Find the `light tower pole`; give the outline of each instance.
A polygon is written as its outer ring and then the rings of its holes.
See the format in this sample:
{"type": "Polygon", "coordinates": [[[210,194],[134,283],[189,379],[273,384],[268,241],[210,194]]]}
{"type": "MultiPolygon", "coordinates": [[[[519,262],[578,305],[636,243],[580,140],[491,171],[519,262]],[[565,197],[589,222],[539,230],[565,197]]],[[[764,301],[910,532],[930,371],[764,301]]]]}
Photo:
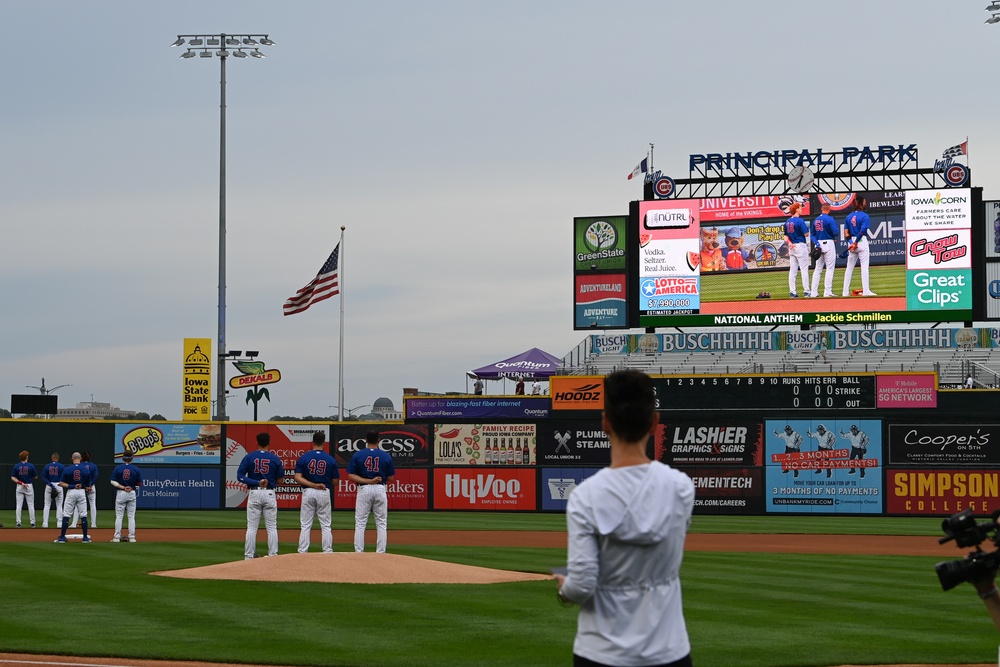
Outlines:
{"type": "Polygon", "coordinates": [[[218,337],[216,355],[218,367],[216,382],[216,420],[226,421],[226,381],[225,377],[226,345],[226,60],[231,55],[238,58],[266,58],[260,50],[260,46],[271,46],[275,44],[266,34],[252,33],[220,33],[216,34],[195,34],[179,35],[171,47],[187,45],[187,49],[180,57],[185,59],[218,57],[221,65],[220,90],[220,165],[219,188],[219,266],[218,289],[218,337]]]}

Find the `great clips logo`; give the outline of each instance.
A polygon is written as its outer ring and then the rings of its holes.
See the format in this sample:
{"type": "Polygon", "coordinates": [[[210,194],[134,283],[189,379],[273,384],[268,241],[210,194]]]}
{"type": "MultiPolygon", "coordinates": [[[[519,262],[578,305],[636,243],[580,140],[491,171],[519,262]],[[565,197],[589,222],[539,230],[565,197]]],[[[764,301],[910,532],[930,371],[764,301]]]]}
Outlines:
{"type": "Polygon", "coordinates": [[[552,377],[550,381],[550,392],[553,410],[602,410],[604,406],[603,377],[552,377]]]}
{"type": "Polygon", "coordinates": [[[531,469],[513,470],[494,469],[474,470],[436,469],[434,473],[434,507],[442,509],[514,510],[534,510],[536,505],[535,471],[531,469]]]}

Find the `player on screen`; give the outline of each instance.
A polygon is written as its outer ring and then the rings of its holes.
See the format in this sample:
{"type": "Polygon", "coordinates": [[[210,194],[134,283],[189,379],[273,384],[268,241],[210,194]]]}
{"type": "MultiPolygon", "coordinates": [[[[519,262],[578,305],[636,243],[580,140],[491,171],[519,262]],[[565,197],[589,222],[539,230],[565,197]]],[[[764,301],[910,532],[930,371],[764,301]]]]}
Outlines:
{"type": "MultiPolygon", "coordinates": [[[[774,435],[785,442],[785,453],[800,453],[803,440],[802,436],[789,425],[786,424],[782,432],[774,431],[774,435]]],[[[798,469],[794,469],[794,477],[798,477],[799,473],[798,469]]],[[[784,471],[786,473],[790,470],[786,467],[784,471]]]]}

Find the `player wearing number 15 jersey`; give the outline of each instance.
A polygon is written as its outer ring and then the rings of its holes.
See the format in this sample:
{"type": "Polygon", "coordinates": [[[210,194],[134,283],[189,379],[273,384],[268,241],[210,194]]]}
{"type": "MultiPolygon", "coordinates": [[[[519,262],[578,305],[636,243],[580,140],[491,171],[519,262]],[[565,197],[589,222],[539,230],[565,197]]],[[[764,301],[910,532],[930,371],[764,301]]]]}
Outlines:
{"type": "Polygon", "coordinates": [[[354,552],[364,552],[365,530],[369,514],[374,513],[377,534],[376,543],[376,553],[385,553],[387,538],[387,484],[393,481],[395,474],[394,464],[390,454],[378,448],[379,436],[376,431],[369,431],[366,436],[367,447],[353,454],[348,466],[348,478],[358,486],[356,501],[354,552]]]}
{"type": "Polygon", "coordinates": [[[278,555],[277,508],[276,490],[279,481],[283,476],[284,472],[282,460],[268,449],[270,442],[269,433],[261,432],[256,435],[258,450],[248,454],[244,457],[237,471],[237,479],[248,487],[247,514],[247,530],[245,540],[245,559],[249,560],[255,557],[256,535],[259,528],[262,513],[267,533],[268,556],[278,555]]]}
{"type": "Polygon", "coordinates": [[[334,480],[339,479],[339,468],[334,458],[324,450],[325,433],[317,430],[312,437],[313,449],[301,455],[295,466],[294,478],[302,487],[300,515],[300,533],[298,545],[298,553],[307,553],[310,545],[310,533],[314,518],[318,518],[320,524],[322,549],[324,553],[333,553],[333,546],[331,524],[331,492],[334,480]]]}

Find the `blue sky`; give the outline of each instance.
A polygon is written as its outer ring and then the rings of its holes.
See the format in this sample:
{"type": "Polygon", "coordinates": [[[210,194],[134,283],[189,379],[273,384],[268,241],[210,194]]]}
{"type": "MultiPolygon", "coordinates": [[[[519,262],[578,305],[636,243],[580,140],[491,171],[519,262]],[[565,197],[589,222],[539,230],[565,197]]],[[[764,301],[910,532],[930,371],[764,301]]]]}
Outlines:
{"type": "MultiPolygon", "coordinates": [[[[216,337],[218,254],[219,60],[181,60],[169,45],[179,33],[261,31],[277,42],[266,58],[227,62],[227,337],[229,349],[258,349],[267,365],[283,372],[259,414],[334,414],[339,368],[339,303],[336,297],[296,316],[282,317],[281,302],[315,275],[345,227],[345,408],[388,396],[399,406],[403,386],[432,391],[465,391],[465,371],[537,347],[562,357],[586,336],[572,329],[571,221],[574,216],[621,214],[642,191],[625,177],[654,142],[656,168],[685,178],[689,153],[917,143],[924,167],[944,148],[969,138],[973,181],[998,199],[995,71],[1000,27],[984,25],[986,1],[885,0],[826,3],[784,1],[490,2],[117,2],[0,3],[3,94],[0,104],[0,285],[0,395],[26,392],[25,385],[72,384],[58,392],[62,408],[93,399],[179,419],[183,337],[216,337]]],[[[228,402],[231,419],[250,419],[253,410],[238,393],[228,402]]]]}

